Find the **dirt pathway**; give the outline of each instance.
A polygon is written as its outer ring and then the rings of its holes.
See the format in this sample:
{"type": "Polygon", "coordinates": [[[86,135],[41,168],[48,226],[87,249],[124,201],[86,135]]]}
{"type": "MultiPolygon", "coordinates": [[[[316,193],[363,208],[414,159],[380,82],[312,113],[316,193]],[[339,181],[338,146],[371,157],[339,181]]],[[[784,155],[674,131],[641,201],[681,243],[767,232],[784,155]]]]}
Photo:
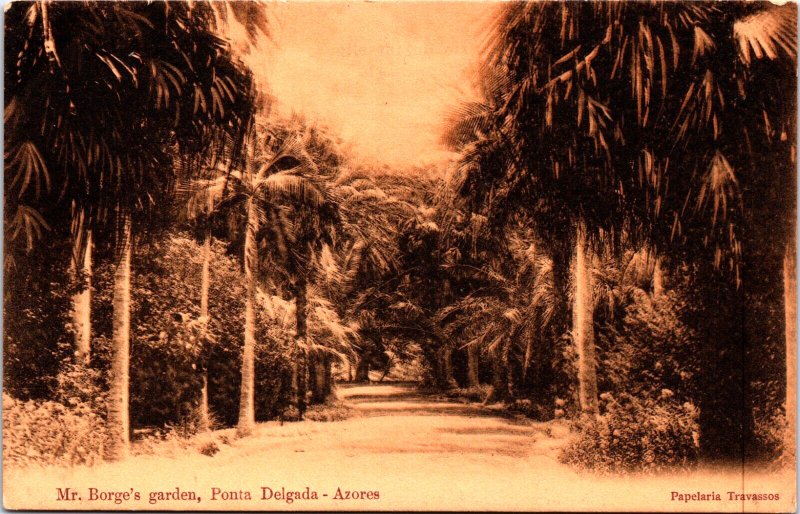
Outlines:
{"type": "Polygon", "coordinates": [[[536,456],[555,459],[569,432],[565,424],[534,423],[529,420],[515,420],[504,417],[500,413],[473,403],[463,403],[420,393],[414,387],[407,385],[384,385],[362,386],[341,386],[338,394],[358,415],[358,422],[365,430],[352,433],[354,437],[341,440],[344,444],[358,450],[373,453],[388,453],[429,454],[448,458],[505,456],[526,459],[536,456]]]}
{"type": "MultiPolygon", "coordinates": [[[[120,463],[70,469],[4,470],[4,494],[6,507],[89,509],[321,510],[600,510],[618,510],[638,504],[640,510],[742,511],[742,502],[733,501],[681,503],[672,499],[672,492],[716,491],[725,497],[726,491],[780,492],[787,500],[794,496],[793,479],[786,477],[785,486],[773,475],[748,474],[745,481],[741,471],[680,473],[669,477],[638,476],[602,478],[578,472],[558,462],[556,458],[569,433],[565,425],[507,419],[479,405],[439,399],[418,393],[410,385],[342,386],[338,393],[352,409],[352,417],[339,422],[261,423],[252,436],[236,440],[229,429],[206,436],[219,443],[220,451],[210,458],[196,451],[202,440],[190,448],[161,448],[156,455],[139,455],[120,463]],[[92,489],[120,493],[131,492],[133,498],[125,500],[92,500],[92,489]],[[75,491],[81,500],[58,500],[58,489],[75,491]],[[176,491],[181,498],[169,498],[176,491]]],[[[780,511],[779,504],[760,502],[747,510],[780,511]]]]}

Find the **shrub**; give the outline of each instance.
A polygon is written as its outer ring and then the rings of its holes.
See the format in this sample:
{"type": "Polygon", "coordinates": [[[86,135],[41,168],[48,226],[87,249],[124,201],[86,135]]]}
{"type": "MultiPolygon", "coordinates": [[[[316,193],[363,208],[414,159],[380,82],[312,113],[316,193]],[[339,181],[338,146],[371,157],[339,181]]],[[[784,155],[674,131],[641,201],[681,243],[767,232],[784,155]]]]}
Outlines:
{"type": "Polygon", "coordinates": [[[132,354],[131,379],[133,384],[132,411],[135,415],[134,419],[137,425],[163,425],[167,423],[178,423],[185,425],[196,413],[199,403],[199,392],[202,387],[202,363],[201,354],[207,341],[204,337],[206,324],[196,319],[174,319],[170,322],[165,322],[165,330],[160,333],[158,339],[148,341],[136,345],[132,354]]]}
{"type": "Polygon", "coordinates": [[[54,393],[54,400],[65,405],[73,405],[86,404],[93,412],[102,417],[105,412],[107,392],[105,384],[106,378],[100,370],[91,367],[80,365],[70,362],[65,362],[62,366],[62,370],[55,378],[56,385],[54,393]]]}
{"type": "Polygon", "coordinates": [[[221,450],[215,441],[209,441],[203,444],[198,448],[198,452],[206,456],[212,457],[221,450]]]}
{"type": "Polygon", "coordinates": [[[105,431],[103,419],[94,411],[90,403],[84,402],[77,396],[71,397],[72,402],[68,405],[52,401],[17,400],[3,393],[3,453],[4,463],[21,466],[34,464],[45,465],[62,465],[91,464],[101,461],[105,431]]]}
{"type": "Polygon", "coordinates": [[[564,450],[561,456],[563,462],[602,472],[645,470],[651,471],[668,467],[687,467],[696,461],[698,449],[697,407],[688,402],[682,405],[675,401],[667,389],[657,398],[638,399],[628,394],[621,394],[617,400],[609,392],[601,395],[602,414],[593,418],[584,417],[577,421],[578,435],[564,450]]]}
{"type": "Polygon", "coordinates": [[[305,419],[312,421],[324,422],[343,421],[351,416],[352,410],[346,403],[338,400],[312,406],[305,412],[305,419]]]}
{"type": "Polygon", "coordinates": [[[628,393],[641,398],[658,395],[661,390],[666,388],[673,392],[678,401],[694,401],[698,389],[695,379],[699,372],[696,356],[699,346],[697,335],[680,320],[680,313],[687,300],[676,291],[670,291],[662,299],[654,299],[641,290],[633,289],[627,295],[624,314],[599,328],[597,341],[599,389],[613,394],[628,393]]]}
{"type": "MultiPolygon", "coordinates": [[[[245,295],[239,262],[227,254],[225,245],[216,240],[212,246],[211,277],[209,297],[209,321],[199,320],[202,247],[187,235],[178,233],[138,246],[133,265],[131,320],[131,420],[134,428],[170,426],[183,432],[191,431],[200,400],[204,367],[208,370],[209,404],[211,413],[221,424],[230,426],[237,422],[240,390],[245,295]]],[[[260,315],[257,325],[256,366],[256,420],[276,418],[288,400],[289,364],[282,354],[282,336],[273,332],[260,315]]],[[[106,263],[95,269],[93,364],[104,371],[109,365],[108,351],[111,333],[113,265],[106,263]]]]}
{"type": "Polygon", "coordinates": [[[778,466],[789,465],[793,465],[794,461],[788,457],[790,457],[785,450],[784,445],[788,423],[783,409],[761,409],[757,408],[754,412],[754,431],[755,439],[754,444],[756,454],[765,456],[765,461],[774,463],[778,466]]]}
{"type": "Polygon", "coordinates": [[[453,398],[460,398],[470,402],[483,402],[489,393],[490,386],[486,384],[480,384],[482,385],[453,389],[444,393],[445,396],[453,398]]]}
{"type": "MultiPolygon", "coordinates": [[[[199,401],[199,393],[202,383],[202,353],[208,343],[202,335],[199,319],[200,275],[202,264],[202,253],[199,245],[187,237],[180,235],[173,235],[159,240],[137,246],[132,270],[131,313],[131,422],[134,427],[163,426],[168,423],[182,423],[199,401]]],[[[114,262],[105,262],[95,268],[95,288],[93,317],[94,331],[92,354],[93,365],[104,370],[108,369],[111,331],[114,262]]]]}
{"type": "Polygon", "coordinates": [[[259,319],[255,357],[255,414],[256,420],[268,420],[278,418],[290,404],[291,394],[291,362],[289,358],[289,350],[293,334],[267,326],[267,320],[259,319]]]}
{"type": "Polygon", "coordinates": [[[70,313],[71,297],[79,288],[70,280],[68,271],[69,257],[71,251],[68,237],[64,241],[54,235],[41,239],[31,251],[26,251],[9,242],[6,248],[6,265],[4,271],[3,333],[3,390],[16,398],[41,400],[51,398],[56,386],[56,376],[64,360],[70,358],[73,352],[73,333],[70,313]]]}
{"type": "MultiPolygon", "coordinates": [[[[282,415],[290,401],[291,387],[291,366],[287,351],[290,344],[292,335],[269,326],[267,320],[259,313],[256,329],[255,368],[255,420],[260,421],[274,419],[282,415]]],[[[215,346],[209,357],[209,400],[210,408],[223,424],[230,426],[236,424],[238,419],[241,378],[241,353],[243,344],[242,325],[231,326],[227,335],[221,336],[226,343],[215,346]]]]}

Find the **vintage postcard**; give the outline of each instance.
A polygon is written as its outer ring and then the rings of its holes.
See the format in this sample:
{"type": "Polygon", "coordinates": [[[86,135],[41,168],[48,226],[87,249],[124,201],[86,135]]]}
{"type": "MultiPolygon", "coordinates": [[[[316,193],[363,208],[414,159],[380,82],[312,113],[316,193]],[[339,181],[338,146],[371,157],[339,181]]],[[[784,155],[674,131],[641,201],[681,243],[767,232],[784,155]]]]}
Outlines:
{"type": "Polygon", "coordinates": [[[797,4],[784,2],[594,1],[95,1],[20,0],[4,5],[4,117],[2,491],[6,510],[293,511],[525,511],[792,512],[796,510],[796,331],[797,4]]]}

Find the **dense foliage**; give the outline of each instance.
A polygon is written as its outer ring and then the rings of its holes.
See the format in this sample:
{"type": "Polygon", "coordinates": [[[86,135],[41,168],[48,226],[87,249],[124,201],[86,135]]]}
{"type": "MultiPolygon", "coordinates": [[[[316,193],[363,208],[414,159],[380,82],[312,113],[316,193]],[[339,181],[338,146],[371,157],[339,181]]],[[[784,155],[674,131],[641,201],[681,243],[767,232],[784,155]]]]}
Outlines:
{"type": "Polygon", "coordinates": [[[16,3],[7,13],[7,101],[6,260],[4,302],[4,449],[12,462],[94,462],[110,447],[128,444],[129,434],[106,440],[103,431],[142,433],[174,428],[186,433],[235,424],[243,437],[257,420],[341,419],[345,406],[323,414],[308,405],[329,402],[337,378],[359,381],[411,378],[426,387],[505,407],[543,421],[566,417],[576,433],[562,460],[601,471],[689,466],[701,458],[786,458],[786,352],[792,345],[793,228],[794,99],[783,94],[794,78],[796,7],[737,2],[727,11],[716,4],[655,2],[621,4],[532,2],[503,5],[499,13],[479,80],[482,100],[456,108],[443,139],[460,157],[447,165],[402,170],[366,164],[343,149],[336,135],[297,116],[285,120],[269,114],[271,98],[254,94],[249,71],[235,58],[206,5],[154,3],[57,8],[48,2],[16,3]],[[77,353],[80,293],[90,291],[90,360],[77,353]],[[89,28],[68,31],[67,20],[78,11],[89,28]],[[56,118],[53,132],[34,129],[56,118]]]}

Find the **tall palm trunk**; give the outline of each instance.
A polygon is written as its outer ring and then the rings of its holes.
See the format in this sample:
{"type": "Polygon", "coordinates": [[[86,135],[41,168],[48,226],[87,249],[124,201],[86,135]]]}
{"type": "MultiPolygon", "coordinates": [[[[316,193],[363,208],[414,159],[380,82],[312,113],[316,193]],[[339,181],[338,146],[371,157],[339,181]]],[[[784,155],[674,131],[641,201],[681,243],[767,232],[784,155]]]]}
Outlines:
{"type": "Polygon", "coordinates": [[[598,413],[596,366],[593,320],[592,277],[591,258],[587,253],[584,227],[579,226],[576,233],[575,274],[575,291],[573,303],[573,334],[579,359],[578,377],[580,406],[582,411],[586,413],[598,413]]]}
{"type": "Polygon", "coordinates": [[[787,430],[784,445],[784,452],[787,458],[787,462],[795,462],[796,444],[795,440],[797,416],[797,403],[796,399],[797,387],[796,375],[797,369],[797,341],[796,310],[797,292],[796,269],[796,256],[794,244],[790,243],[786,248],[783,273],[784,285],[785,336],[786,340],[786,401],[785,408],[787,419],[787,430]]]}
{"type": "Polygon", "coordinates": [[[664,291],[663,272],[661,265],[661,261],[660,257],[656,256],[655,259],[654,266],[652,283],[653,291],[653,297],[658,298],[662,296],[664,291]]]}
{"type": "Polygon", "coordinates": [[[512,343],[510,339],[504,342],[501,352],[501,360],[503,369],[505,373],[505,394],[508,400],[513,400],[515,396],[515,386],[513,370],[511,359],[511,349],[512,343]]]}
{"type": "Polygon", "coordinates": [[[448,389],[457,387],[457,383],[453,375],[452,354],[452,347],[448,345],[444,345],[439,351],[440,364],[439,367],[441,373],[440,382],[440,386],[445,389],[448,389]]]}
{"type": "Polygon", "coordinates": [[[71,271],[75,280],[79,277],[83,282],[81,290],[72,296],[72,318],[75,334],[75,361],[81,364],[87,364],[90,358],[91,342],[91,294],[92,260],[92,231],[87,231],[83,236],[79,229],[73,239],[71,271]]]}
{"type": "Polygon", "coordinates": [[[131,219],[127,217],[124,223],[123,244],[119,261],[114,274],[112,328],[111,363],[109,378],[109,391],[107,403],[107,443],[105,449],[106,460],[114,461],[124,459],[128,455],[130,426],[129,413],[129,373],[130,351],[130,292],[132,241],[131,219]]]}
{"type": "Polygon", "coordinates": [[[254,364],[255,342],[255,298],[256,286],[254,272],[257,265],[257,256],[256,236],[258,229],[258,221],[256,203],[252,199],[248,201],[247,220],[244,247],[244,269],[246,293],[245,306],[244,344],[242,358],[240,406],[237,433],[241,436],[251,433],[255,425],[254,404],[254,364]]]}
{"type": "MultiPolygon", "coordinates": [[[[210,277],[211,245],[211,232],[209,228],[206,231],[203,249],[203,260],[201,280],[201,296],[200,315],[208,324],[209,318],[209,299],[210,277]]],[[[203,370],[200,409],[200,429],[204,431],[210,429],[210,424],[208,398],[208,368],[207,363],[203,366],[203,370]]]]}
{"type": "Polygon", "coordinates": [[[477,345],[471,345],[467,348],[468,366],[468,385],[471,387],[477,387],[480,385],[479,376],[479,351],[477,345]]]}
{"type": "Polygon", "coordinates": [[[301,347],[305,346],[307,338],[307,306],[308,302],[307,293],[307,284],[305,279],[301,277],[298,281],[296,297],[295,301],[296,305],[296,336],[292,354],[292,392],[293,400],[299,411],[302,417],[305,410],[305,388],[301,387],[300,372],[301,347]]]}
{"type": "Polygon", "coordinates": [[[491,353],[490,358],[492,369],[492,383],[489,391],[483,402],[485,404],[500,402],[507,400],[509,388],[507,383],[508,375],[503,362],[503,350],[500,348],[495,348],[491,353]]]}

